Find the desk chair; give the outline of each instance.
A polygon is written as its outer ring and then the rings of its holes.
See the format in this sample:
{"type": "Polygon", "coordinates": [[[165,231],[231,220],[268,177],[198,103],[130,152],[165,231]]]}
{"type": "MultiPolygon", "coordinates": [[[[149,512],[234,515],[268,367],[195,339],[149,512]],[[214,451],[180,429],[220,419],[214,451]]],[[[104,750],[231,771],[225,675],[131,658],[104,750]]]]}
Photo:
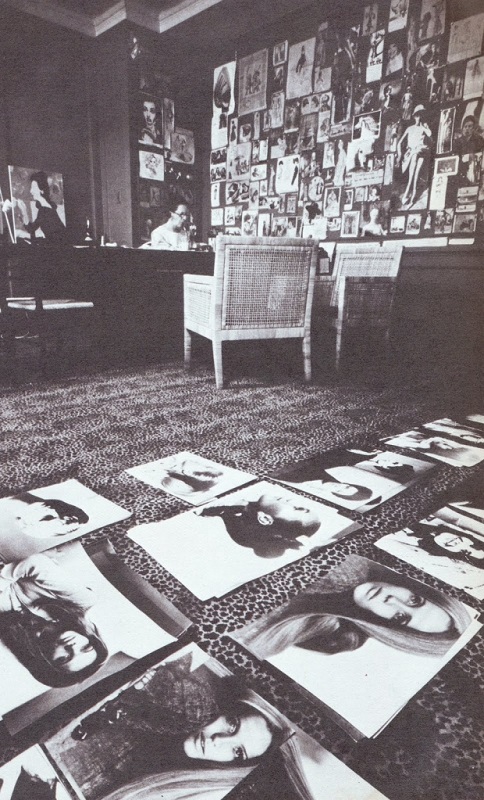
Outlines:
{"type": "Polygon", "coordinates": [[[318,254],[318,241],[311,239],[294,239],[218,236],[216,242],[214,276],[184,275],[184,322],[185,366],[190,366],[192,331],[212,341],[216,386],[221,389],[223,385],[222,342],[227,341],[288,338],[301,338],[305,381],[311,381],[311,356],[310,327],[315,273],[318,254]]]}
{"type": "Polygon", "coordinates": [[[55,355],[60,354],[66,341],[73,338],[80,330],[87,331],[87,326],[92,326],[94,307],[93,302],[82,295],[69,274],[69,266],[60,269],[53,266],[49,268],[39,260],[38,271],[32,263],[25,262],[22,257],[12,257],[3,267],[0,313],[7,357],[10,371],[14,369],[18,349],[23,340],[38,344],[40,351],[42,368],[45,368],[49,347],[53,342],[55,355]]]}

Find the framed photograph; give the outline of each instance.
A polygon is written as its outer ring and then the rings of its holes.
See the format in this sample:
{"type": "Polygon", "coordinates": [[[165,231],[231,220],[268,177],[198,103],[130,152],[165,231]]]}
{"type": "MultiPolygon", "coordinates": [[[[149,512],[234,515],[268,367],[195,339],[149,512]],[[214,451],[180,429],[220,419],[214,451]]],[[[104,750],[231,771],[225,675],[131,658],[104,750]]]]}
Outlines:
{"type": "Polygon", "coordinates": [[[453,226],[453,233],[462,233],[471,234],[475,232],[476,226],[476,213],[456,213],[454,217],[453,226]]]}
{"type": "Polygon", "coordinates": [[[327,187],[324,189],[323,208],[323,216],[328,217],[339,217],[340,211],[341,188],[333,187],[327,187]]]}
{"type": "Polygon", "coordinates": [[[195,160],[195,150],[194,135],[192,131],[180,128],[176,128],[172,134],[171,139],[171,161],[189,164],[194,164],[195,160]]]}
{"type": "Polygon", "coordinates": [[[164,181],[165,176],[164,163],[164,156],[158,153],[141,150],[139,152],[139,177],[149,179],[151,180],[164,181]]]}
{"type": "Polygon", "coordinates": [[[240,59],[238,63],[238,110],[239,116],[261,110],[266,108],[267,77],[268,61],[268,50],[264,49],[240,59]]]}
{"type": "Polygon", "coordinates": [[[288,42],[289,41],[285,40],[274,45],[273,50],[273,66],[277,66],[283,64],[287,61],[288,49],[288,42]]]}
{"type": "Polygon", "coordinates": [[[287,194],[286,199],[285,210],[287,215],[292,216],[296,215],[297,211],[297,194],[287,194]]]}
{"type": "Polygon", "coordinates": [[[346,211],[351,210],[353,205],[354,191],[353,189],[343,189],[343,194],[342,198],[343,202],[343,210],[346,211]]]}
{"type": "Polygon", "coordinates": [[[403,234],[405,231],[406,218],[405,215],[397,215],[391,217],[390,222],[390,234],[403,234]]]}
{"type": "Polygon", "coordinates": [[[407,235],[417,235],[420,233],[422,221],[422,214],[418,213],[410,213],[407,217],[405,231],[407,235]]]}
{"type": "Polygon", "coordinates": [[[436,158],[434,164],[434,175],[456,175],[458,171],[459,161],[459,156],[449,156],[445,157],[436,158]]]}
{"type": "Polygon", "coordinates": [[[138,136],[138,142],[142,144],[159,148],[163,148],[164,144],[162,116],[160,100],[149,95],[141,96],[140,107],[141,105],[140,126],[138,136]]]}
{"type": "Polygon", "coordinates": [[[53,243],[57,241],[62,242],[65,238],[66,217],[65,212],[63,177],[61,173],[9,165],[8,169],[11,195],[14,236],[15,240],[37,238],[53,243]],[[37,205],[43,196],[49,200],[49,207],[37,205]]]}
{"type": "Polygon", "coordinates": [[[343,211],[342,216],[341,237],[346,238],[357,237],[359,233],[359,225],[360,211],[343,211]]]}

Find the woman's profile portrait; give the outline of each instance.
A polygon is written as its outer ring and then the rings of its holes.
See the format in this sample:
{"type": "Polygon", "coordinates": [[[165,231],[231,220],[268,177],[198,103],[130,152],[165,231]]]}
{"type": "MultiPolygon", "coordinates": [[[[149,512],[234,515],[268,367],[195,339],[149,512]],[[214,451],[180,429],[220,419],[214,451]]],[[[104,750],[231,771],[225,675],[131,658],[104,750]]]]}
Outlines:
{"type": "Polygon", "coordinates": [[[11,192],[11,199],[6,199],[3,203],[2,209],[5,214],[12,209],[13,214],[14,230],[16,239],[28,239],[32,241],[50,244],[63,243],[67,238],[63,183],[63,176],[59,173],[18,167],[9,167],[9,173],[11,192]]]}

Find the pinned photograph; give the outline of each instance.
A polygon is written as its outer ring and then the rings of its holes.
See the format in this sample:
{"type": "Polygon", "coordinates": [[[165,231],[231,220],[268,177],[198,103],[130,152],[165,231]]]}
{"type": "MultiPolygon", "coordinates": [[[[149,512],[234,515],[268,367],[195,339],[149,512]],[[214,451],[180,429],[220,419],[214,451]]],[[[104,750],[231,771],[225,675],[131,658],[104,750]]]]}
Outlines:
{"type": "Polygon", "coordinates": [[[367,60],[366,73],[366,82],[369,83],[379,80],[382,75],[383,56],[384,52],[385,33],[384,28],[380,30],[376,31],[370,35],[370,43],[367,60]]]}
{"type": "Polygon", "coordinates": [[[141,150],[139,153],[139,177],[153,180],[164,181],[164,157],[162,154],[141,150]]]}
{"type": "MultiPolygon", "coordinates": [[[[237,469],[230,468],[188,451],[182,451],[175,455],[170,456],[128,469],[126,473],[149,485],[163,490],[194,505],[199,505],[243,484],[255,480],[255,476],[237,469]]],[[[226,224],[235,224],[235,222],[226,221],[226,224]]]]}
{"type": "Polygon", "coordinates": [[[376,31],[378,15],[378,5],[377,1],[372,3],[364,6],[362,27],[361,30],[361,36],[368,36],[376,31]]]}
{"type": "Polygon", "coordinates": [[[405,28],[407,24],[407,20],[409,4],[409,0],[393,0],[390,3],[388,27],[388,31],[391,32],[396,30],[400,30],[405,28]]]}
{"type": "Polygon", "coordinates": [[[436,211],[434,219],[434,232],[440,234],[450,234],[452,231],[453,221],[455,210],[454,208],[445,208],[436,211]]]}
{"type": "Polygon", "coordinates": [[[484,56],[469,60],[466,64],[463,92],[463,99],[466,100],[476,97],[481,97],[484,90],[484,56]]]}
{"type": "Polygon", "coordinates": [[[422,0],[420,16],[419,35],[419,40],[421,41],[435,37],[444,33],[445,28],[446,8],[446,4],[445,0],[422,0]]]}
{"type": "Polygon", "coordinates": [[[231,633],[231,637],[256,657],[265,660],[332,711],[338,722],[355,739],[377,736],[410,700],[482,627],[476,620],[477,612],[448,595],[366,558],[351,555],[287,602],[260,618],[231,633]]]}
{"type": "Polygon", "coordinates": [[[226,496],[222,500],[159,522],[138,525],[130,530],[129,536],[201,600],[219,597],[249,581],[267,574],[306,555],[313,550],[337,540],[360,527],[333,509],[299,495],[283,487],[263,481],[226,496]]]}
{"type": "Polygon", "coordinates": [[[127,667],[137,660],[172,642],[190,627],[190,622],[168,601],[120,560],[109,542],[105,540],[85,550],[78,541],[5,565],[0,574],[0,660],[2,664],[2,694],[0,700],[0,714],[12,736],[50,711],[99,681],[127,667]]]}
{"type": "Polygon", "coordinates": [[[385,443],[395,447],[414,450],[435,459],[456,467],[472,467],[484,461],[484,451],[476,447],[458,443],[442,436],[432,436],[429,431],[412,430],[394,437],[384,438],[385,443]]]}
{"type": "Polygon", "coordinates": [[[237,181],[249,179],[250,175],[251,155],[251,142],[230,145],[227,152],[227,176],[228,180],[237,180],[237,181]]]}
{"type": "Polygon", "coordinates": [[[234,92],[236,61],[231,61],[214,69],[213,88],[213,99],[212,138],[220,141],[212,141],[212,147],[216,147],[227,143],[227,138],[228,116],[234,112],[235,108],[235,101],[234,92]]]}
{"type": "Polygon", "coordinates": [[[474,233],[476,228],[476,224],[477,216],[475,213],[456,213],[454,217],[453,226],[453,233],[470,234],[474,233]]]}
{"type": "Polygon", "coordinates": [[[240,116],[267,108],[266,107],[267,75],[268,65],[268,50],[264,49],[238,60],[238,112],[240,116]]]}
{"type": "Polygon", "coordinates": [[[473,16],[462,19],[451,23],[447,59],[448,63],[452,63],[480,56],[484,32],[484,13],[480,13],[473,16]]]}
{"type": "Polygon", "coordinates": [[[437,175],[448,175],[446,176],[456,175],[458,171],[459,160],[458,156],[449,156],[447,157],[436,158],[434,162],[434,174],[437,175]]]}
{"type": "Polygon", "coordinates": [[[216,207],[220,206],[220,183],[212,183],[211,186],[211,207],[216,207]]]}
{"type": "Polygon", "coordinates": [[[311,94],[313,88],[312,81],[315,46],[315,39],[314,37],[290,46],[288,60],[288,69],[286,89],[287,100],[311,94]]]}
{"type": "Polygon", "coordinates": [[[103,527],[119,522],[129,517],[131,513],[103,497],[74,479],[70,479],[63,482],[35,489],[13,496],[0,499],[0,561],[7,563],[21,559],[67,542],[103,527]]]}
{"type": "Polygon", "coordinates": [[[360,512],[370,510],[401,491],[432,471],[433,465],[420,460],[378,450],[369,453],[359,449],[338,448],[290,465],[274,473],[270,477],[346,509],[360,512]]]}
{"type": "Polygon", "coordinates": [[[436,150],[437,154],[449,153],[452,149],[454,128],[455,112],[455,106],[450,106],[452,107],[443,108],[440,113],[440,117],[436,150]]]}
{"type": "Polygon", "coordinates": [[[375,543],[378,547],[446,583],[462,590],[479,600],[484,599],[484,524],[472,520],[461,515],[449,506],[436,512],[431,516],[410,527],[384,537],[375,543]]]}
{"type": "Polygon", "coordinates": [[[284,194],[297,191],[299,183],[299,156],[286,156],[286,157],[279,159],[277,164],[275,185],[277,194],[284,194]]]}
{"type": "Polygon", "coordinates": [[[273,50],[273,66],[277,66],[285,63],[287,59],[288,49],[288,42],[289,41],[285,40],[274,45],[273,50]]]}

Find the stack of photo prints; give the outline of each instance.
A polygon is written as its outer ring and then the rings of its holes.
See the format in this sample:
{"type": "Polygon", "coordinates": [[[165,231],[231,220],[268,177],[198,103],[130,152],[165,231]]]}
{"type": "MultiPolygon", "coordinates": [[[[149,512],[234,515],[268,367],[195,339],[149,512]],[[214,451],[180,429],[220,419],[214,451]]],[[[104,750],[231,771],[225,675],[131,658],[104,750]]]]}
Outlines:
{"type": "Polygon", "coordinates": [[[214,68],[211,140],[211,221],[213,232],[248,236],[302,236],[334,241],[364,237],[437,237],[472,238],[484,228],[483,154],[484,150],[484,10],[481,2],[447,4],[444,0],[384,0],[353,4],[353,10],[308,22],[303,40],[296,24],[287,39],[269,41],[269,46],[214,68]]]}
{"type": "MultiPolygon", "coordinates": [[[[1,717],[14,745],[21,734],[39,742],[0,767],[0,799],[69,800],[186,800],[193,797],[223,798],[256,768],[270,777],[275,798],[290,785],[293,796],[307,799],[386,800],[378,792],[197,645],[191,620],[122,560],[107,537],[80,537],[127,520],[132,514],[74,479],[0,499],[0,663],[2,678],[1,717]],[[62,719],[56,723],[55,713],[62,706],[62,719]],[[44,722],[49,732],[35,735],[44,722]]],[[[375,540],[375,559],[357,554],[346,555],[282,603],[275,599],[269,612],[228,633],[233,641],[288,680],[355,740],[376,737],[422,688],[464,647],[482,626],[471,603],[484,599],[484,508],[481,485],[474,479],[453,491],[429,514],[375,540]],[[443,582],[440,590],[377,562],[379,549],[443,582]],[[468,594],[469,605],[447,593],[445,583],[468,594]]],[[[379,447],[339,447],[259,477],[185,450],[125,470],[122,481],[143,482],[192,506],[170,518],[133,526],[127,535],[201,601],[209,601],[350,536],[356,544],[367,514],[419,481],[430,481],[440,464],[465,469],[484,461],[484,415],[474,414],[461,421],[445,417],[381,440],[379,447]]]]}

